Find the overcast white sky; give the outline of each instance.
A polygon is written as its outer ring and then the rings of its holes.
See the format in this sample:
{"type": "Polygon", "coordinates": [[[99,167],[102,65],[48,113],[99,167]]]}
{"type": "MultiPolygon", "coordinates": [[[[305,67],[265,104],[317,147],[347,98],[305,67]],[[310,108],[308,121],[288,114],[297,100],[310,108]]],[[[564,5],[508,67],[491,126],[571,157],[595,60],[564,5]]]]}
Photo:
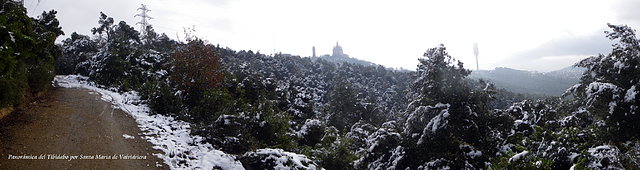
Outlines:
{"type": "Polygon", "coordinates": [[[345,52],[353,57],[396,68],[415,69],[419,58],[428,49],[444,43],[451,55],[465,63],[465,68],[476,69],[472,43],[479,43],[480,69],[492,69],[496,67],[507,67],[526,70],[550,71],[566,67],[587,56],[609,52],[611,42],[605,38],[603,31],[607,30],[606,23],[625,24],[640,29],[640,1],[626,0],[544,0],[524,1],[502,0],[427,0],[421,1],[331,0],[129,0],[39,0],[26,0],[25,4],[31,17],[45,10],[55,9],[66,35],[76,32],[89,35],[91,28],[96,26],[100,10],[118,21],[123,20],[133,26],[140,18],[133,18],[142,3],[152,10],[149,14],[154,18],[150,22],[158,32],[165,32],[171,37],[182,36],[182,28],[195,26],[196,35],[212,43],[238,50],[252,50],[271,55],[274,51],[303,56],[311,56],[311,46],[315,46],[318,54],[330,54],[333,47],[338,40],[345,52]]]}

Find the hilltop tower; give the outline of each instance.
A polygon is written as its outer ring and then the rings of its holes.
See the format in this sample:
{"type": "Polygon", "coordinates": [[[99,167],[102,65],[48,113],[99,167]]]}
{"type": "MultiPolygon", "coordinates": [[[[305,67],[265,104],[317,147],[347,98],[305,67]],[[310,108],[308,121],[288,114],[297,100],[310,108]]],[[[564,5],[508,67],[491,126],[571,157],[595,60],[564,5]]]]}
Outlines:
{"type": "Polygon", "coordinates": [[[312,57],[316,57],[316,50],[314,45],[312,48],[312,57]]]}

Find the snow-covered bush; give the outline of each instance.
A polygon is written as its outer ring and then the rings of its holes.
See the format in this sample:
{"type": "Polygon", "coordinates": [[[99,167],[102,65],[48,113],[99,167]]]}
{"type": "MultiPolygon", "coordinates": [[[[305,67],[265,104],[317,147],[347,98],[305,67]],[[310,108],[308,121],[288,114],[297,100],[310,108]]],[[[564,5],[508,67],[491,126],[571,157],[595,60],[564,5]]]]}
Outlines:
{"type": "Polygon", "coordinates": [[[314,146],[318,143],[320,143],[324,134],[324,130],[326,126],[325,127],[324,123],[319,120],[315,119],[307,119],[304,124],[296,134],[300,139],[300,143],[301,145],[314,146]]]}
{"type": "Polygon", "coordinates": [[[360,158],[356,161],[355,166],[360,169],[386,169],[390,168],[395,167],[393,159],[399,158],[397,157],[401,155],[393,154],[397,152],[393,150],[400,150],[401,148],[400,144],[402,140],[402,136],[395,129],[387,127],[383,127],[378,129],[369,135],[364,141],[365,143],[361,151],[359,152],[360,158]]]}
{"type": "Polygon", "coordinates": [[[353,169],[353,161],[357,159],[357,157],[354,153],[351,148],[352,144],[352,139],[342,136],[336,128],[332,126],[325,128],[324,135],[321,140],[322,143],[316,144],[315,148],[312,152],[313,157],[317,160],[319,166],[328,169],[353,169]]]}
{"type": "Polygon", "coordinates": [[[589,153],[588,161],[586,164],[586,168],[593,169],[623,169],[620,160],[620,150],[616,147],[608,145],[603,145],[590,148],[586,151],[589,153]]]}
{"type": "Polygon", "coordinates": [[[242,163],[245,169],[266,170],[314,170],[318,168],[318,167],[314,162],[303,155],[298,154],[285,151],[281,149],[259,149],[253,152],[248,152],[242,155],[239,159],[242,163]]]}

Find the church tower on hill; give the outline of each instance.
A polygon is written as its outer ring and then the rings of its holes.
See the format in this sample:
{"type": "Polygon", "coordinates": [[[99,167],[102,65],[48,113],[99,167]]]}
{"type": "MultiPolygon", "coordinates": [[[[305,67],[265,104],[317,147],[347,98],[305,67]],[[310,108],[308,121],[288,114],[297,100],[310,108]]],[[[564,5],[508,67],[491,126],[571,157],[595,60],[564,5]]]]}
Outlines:
{"type": "Polygon", "coordinates": [[[347,55],[343,53],[343,49],[342,48],[339,44],[340,43],[336,42],[336,46],[333,48],[333,52],[332,56],[335,57],[347,57],[347,55]]]}

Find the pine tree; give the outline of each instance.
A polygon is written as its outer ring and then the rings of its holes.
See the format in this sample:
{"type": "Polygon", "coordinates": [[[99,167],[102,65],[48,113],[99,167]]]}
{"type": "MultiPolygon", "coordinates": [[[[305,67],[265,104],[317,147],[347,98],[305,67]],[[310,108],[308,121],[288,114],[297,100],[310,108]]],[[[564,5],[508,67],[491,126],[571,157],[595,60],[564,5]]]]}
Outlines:
{"type": "Polygon", "coordinates": [[[610,40],[617,40],[609,54],[605,55],[592,56],[577,63],[576,66],[588,68],[583,75],[579,84],[568,90],[584,105],[577,110],[583,109],[588,111],[586,114],[592,115],[597,123],[599,120],[598,126],[604,126],[604,140],[623,141],[639,137],[640,125],[636,122],[640,122],[640,99],[636,97],[640,86],[640,53],[640,40],[636,39],[635,31],[630,27],[623,25],[614,25],[608,24],[612,31],[605,32],[610,40]]]}
{"type": "Polygon", "coordinates": [[[26,14],[26,10],[21,3],[14,1],[0,1],[0,8],[0,35],[0,95],[0,107],[11,106],[22,102],[23,96],[44,91],[49,87],[55,73],[53,63],[54,59],[60,55],[61,51],[59,47],[54,45],[55,39],[60,35],[64,34],[59,26],[59,22],[56,18],[56,11],[43,12],[38,18],[29,18],[26,14]]]}
{"type": "Polygon", "coordinates": [[[91,29],[92,34],[98,34],[102,40],[103,37],[102,36],[104,32],[107,36],[106,39],[110,39],[110,33],[112,28],[111,27],[113,26],[114,22],[113,18],[109,17],[105,14],[102,12],[100,12],[100,15],[98,23],[99,23],[99,26],[91,29]]]}
{"type": "Polygon", "coordinates": [[[98,49],[97,43],[88,36],[77,34],[75,31],[70,37],[62,41],[62,56],[56,59],[55,64],[57,74],[67,75],[70,74],[78,74],[86,76],[90,75],[89,74],[89,68],[90,66],[89,59],[97,53],[98,49]]]}
{"type": "Polygon", "coordinates": [[[145,81],[141,65],[143,65],[142,56],[143,51],[141,45],[140,34],[134,28],[130,26],[124,21],[120,21],[117,25],[113,25],[114,22],[112,18],[101,12],[99,22],[99,26],[92,29],[92,33],[100,35],[98,42],[98,52],[89,59],[89,77],[97,83],[111,87],[116,87],[123,91],[140,88],[145,81]]]}
{"type": "Polygon", "coordinates": [[[474,88],[470,82],[464,78],[469,75],[470,71],[463,68],[463,63],[449,56],[444,45],[430,49],[419,60],[417,79],[413,85],[413,100],[407,112],[407,118],[403,135],[405,139],[402,143],[404,154],[398,163],[396,168],[402,169],[407,168],[437,168],[448,167],[456,169],[461,168],[483,168],[488,157],[482,153],[481,143],[485,140],[482,127],[478,122],[487,115],[487,105],[489,97],[493,90],[489,84],[481,84],[483,88],[474,88]]]}

